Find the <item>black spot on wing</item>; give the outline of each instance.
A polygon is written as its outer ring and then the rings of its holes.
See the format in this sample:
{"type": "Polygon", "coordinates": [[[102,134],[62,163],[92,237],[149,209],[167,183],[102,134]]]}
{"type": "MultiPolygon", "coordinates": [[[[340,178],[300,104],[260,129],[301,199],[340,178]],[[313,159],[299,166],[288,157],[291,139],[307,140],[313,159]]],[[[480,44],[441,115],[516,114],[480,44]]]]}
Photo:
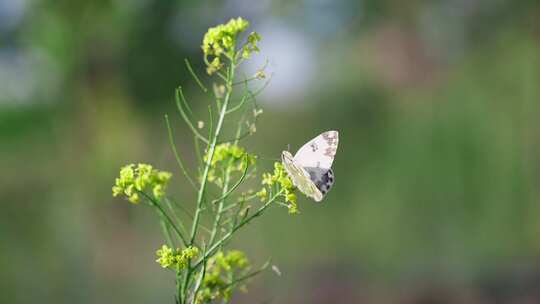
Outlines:
{"type": "Polygon", "coordinates": [[[309,173],[311,180],[324,196],[331,188],[334,182],[334,175],[332,169],[326,170],[320,168],[307,167],[303,168],[309,173]]]}

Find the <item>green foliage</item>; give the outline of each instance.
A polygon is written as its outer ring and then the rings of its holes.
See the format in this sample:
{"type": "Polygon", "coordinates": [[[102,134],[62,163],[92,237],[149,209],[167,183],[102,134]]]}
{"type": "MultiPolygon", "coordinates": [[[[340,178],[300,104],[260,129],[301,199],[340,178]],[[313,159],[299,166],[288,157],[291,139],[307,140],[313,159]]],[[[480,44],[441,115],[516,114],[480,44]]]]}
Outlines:
{"type": "MultiPolygon", "coordinates": [[[[247,87],[248,82],[266,79],[264,70],[259,70],[254,77],[235,82],[235,72],[243,61],[250,58],[251,54],[259,51],[257,44],[261,38],[257,33],[248,34],[246,43],[240,45],[240,35],[249,27],[249,23],[240,17],[225,24],[210,28],[204,37],[202,47],[208,74],[217,74],[219,81],[212,84],[215,104],[209,106],[209,118],[207,122],[199,120],[196,127],[193,121],[193,113],[181,88],[176,89],[176,104],[180,114],[194,135],[195,150],[200,160],[199,175],[195,178],[190,175],[174,143],[174,137],[168,117],[166,121],[171,148],[181,171],[197,192],[194,215],[188,220],[182,219],[176,214],[174,205],[164,192],[172,174],[160,171],[147,164],[129,165],[122,168],[113,188],[113,196],[125,195],[132,203],[138,203],[142,198],[155,209],[160,217],[167,244],[156,252],[158,265],[175,272],[177,289],[176,301],[181,304],[192,303],[201,303],[229,302],[235,290],[245,286],[240,284],[266,268],[250,272],[251,266],[244,253],[237,250],[223,251],[228,242],[237,231],[262,214],[270,206],[286,206],[291,214],[298,213],[295,190],[281,163],[274,163],[274,174],[264,174],[262,178],[263,189],[256,193],[238,191],[246,179],[255,177],[256,156],[237,144],[243,138],[242,127],[248,125],[247,136],[255,134],[255,122],[249,121],[246,115],[237,123],[236,137],[230,140],[223,140],[221,135],[225,125],[225,117],[252,104],[253,119],[262,114],[262,110],[255,106],[255,97],[261,91],[253,92],[247,87]],[[231,103],[235,84],[244,83],[244,89],[236,104],[231,103]],[[205,215],[212,224],[211,228],[203,228],[200,221],[205,215]],[[210,183],[219,189],[220,194],[216,196],[208,190],[210,183]],[[199,130],[208,125],[209,134],[206,138],[199,130]],[[201,154],[199,144],[207,145],[201,154]],[[218,113],[216,121],[212,113],[218,113]],[[189,223],[192,229],[184,228],[189,223]],[[180,247],[185,249],[171,249],[180,247]]],[[[208,93],[207,89],[186,60],[187,68],[203,92],[208,93]]]]}
{"type": "MultiPolygon", "coordinates": [[[[242,251],[232,250],[225,253],[222,251],[217,252],[208,262],[207,269],[207,273],[203,281],[201,289],[194,303],[211,303],[222,299],[226,301],[231,299],[232,293],[237,284],[241,282],[243,277],[248,274],[250,268],[250,264],[244,253],[242,251]]],[[[245,286],[241,285],[240,288],[246,291],[245,286]]]]}
{"type": "MultiPolygon", "coordinates": [[[[219,176],[219,172],[231,173],[238,172],[242,172],[247,169],[248,165],[250,167],[256,165],[256,156],[252,154],[247,153],[244,148],[238,146],[230,143],[226,143],[216,146],[214,155],[210,163],[211,168],[208,174],[208,181],[213,182],[221,186],[224,178],[219,176]]],[[[209,157],[207,152],[202,160],[208,161],[209,157]]]]}

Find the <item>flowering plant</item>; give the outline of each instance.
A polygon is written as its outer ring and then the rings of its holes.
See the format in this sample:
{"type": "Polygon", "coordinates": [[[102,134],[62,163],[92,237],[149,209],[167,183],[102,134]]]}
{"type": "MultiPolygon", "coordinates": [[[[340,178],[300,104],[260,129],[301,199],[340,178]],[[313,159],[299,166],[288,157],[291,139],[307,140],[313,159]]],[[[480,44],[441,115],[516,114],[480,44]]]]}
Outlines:
{"type": "Polygon", "coordinates": [[[198,174],[194,176],[188,172],[174,143],[174,135],[167,116],[165,117],[171,148],[180,169],[186,179],[197,193],[193,215],[182,218],[179,211],[186,211],[185,205],[179,204],[168,196],[166,190],[172,176],[169,172],[158,170],[147,164],[129,165],[123,166],[112,190],[114,196],[123,196],[133,204],[145,203],[155,208],[160,217],[166,242],[156,253],[159,265],[174,272],[176,280],[176,303],[228,303],[235,289],[244,289],[246,281],[266,268],[268,263],[254,270],[243,251],[225,249],[229,241],[236,232],[261,215],[271,206],[285,206],[292,215],[298,213],[295,189],[281,163],[275,162],[273,173],[262,173],[261,188],[257,191],[248,190],[240,191],[247,180],[256,178],[257,157],[238,145],[241,139],[255,133],[256,118],[263,113],[254,100],[268,83],[268,80],[254,92],[248,85],[249,82],[265,79],[264,69],[259,70],[254,76],[239,81],[236,72],[241,64],[259,50],[258,46],[261,36],[255,32],[244,35],[249,26],[248,21],[238,17],[208,30],[203,39],[202,47],[207,73],[216,79],[211,93],[194,72],[187,60],[187,68],[203,92],[211,94],[215,102],[209,105],[209,119],[194,124],[191,110],[181,87],[176,89],[176,104],[180,115],[192,132],[195,140],[194,148],[200,159],[198,174]],[[243,109],[245,113],[236,125],[236,136],[231,139],[222,138],[223,130],[228,127],[225,118],[243,109]],[[211,226],[207,228],[201,224],[202,217],[208,217],[211,226]],[[206,124],[209,136],[200,133],[206,124]],[[242,84],[243,90],[237,89],[242,84]]]}

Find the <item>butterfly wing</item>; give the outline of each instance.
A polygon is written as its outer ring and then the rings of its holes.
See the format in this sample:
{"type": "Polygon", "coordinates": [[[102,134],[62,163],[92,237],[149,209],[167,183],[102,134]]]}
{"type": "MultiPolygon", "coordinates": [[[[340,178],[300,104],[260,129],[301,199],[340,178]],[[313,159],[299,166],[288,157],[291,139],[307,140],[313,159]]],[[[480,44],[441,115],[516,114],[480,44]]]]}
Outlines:
{"type": "Polygon", "coordinates": [[[288,152],[284,151],[282,155],[283,163],[295,186],[302,192],[313,199],[318,202],[322,200],[324,196],[331,188],[334,182],[334,175],[331,167],[337,150],[339,133],[336,131],[327,131],[316,137],[301,147],[294,157],[288,152]]]}
{"type": "Polygon", "coordinates": [[[334,183],[334,175],[332,169],[327,170],[319,168],[312,168],[306,167],[302,169],[304,169],[309,175],[312,182],[315,186],[320,192],[323,198],[326,194],[330,190],[334,183]]]}
{"type": "Polygon", "coordinates": [[[297,153],[295,154],[294,159],[297,163],[306,168],[316,168],[326,170],[330,170],[338,147],[339,135],[338,131],[328,131],[323,133],[311,140],[299,149],[297,153]]]}
{"type": "Polygon", "coordinates": [[[307,196],[313,198],[316,202],[322,201],[323,195],[314,182],[312,181],[311,176],[300,164],[298,164],[291,154],[287,151],[282,151],[282,162],[284,167],[292,181],[295,186],[303,193],[307,196]]]}

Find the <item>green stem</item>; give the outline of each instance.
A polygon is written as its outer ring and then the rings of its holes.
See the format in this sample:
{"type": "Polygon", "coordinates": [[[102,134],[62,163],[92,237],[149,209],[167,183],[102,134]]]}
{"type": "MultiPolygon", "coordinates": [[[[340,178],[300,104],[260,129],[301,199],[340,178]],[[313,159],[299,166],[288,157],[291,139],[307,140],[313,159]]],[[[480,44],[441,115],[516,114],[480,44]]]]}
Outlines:
{"type": "Polygon", "coordinates": [[[231,165],[232,161],[229,161],[229,165],[227,168],[224,179],[224,185],[222,191],[222,196],[220,200],[219,201],[217,213],[214,222],[209,242],[207,243],[211,246],[213,243],[217,235],[219,228],[219,226],[223,212],[224,205],[226,196],[224,196],[228,193],[228,189],[230,177],[230,170],[229,166],[231,165]]]}
{"type": "MultiPolygon", "coordinates": [[[[222,190],[222,196],[216,201],[219,201],[218,209],[210,239],[209,246],[212,245],[217,235],[221,221],[222,214],[224,213],[224,209],[225,199],[241,184],[245,177],[249,168],[247,155],[243,158],[244,164],[244,170],[238,182],[229,189],[230,176],[231,172],[230,168],[233,163],[232,158],[227,165],[227,170],[224,179],[224,186],[222,190]]],[[[237,130],[237,135],[241,132],[242,128],[242,124],[239,122],[237,130]]],[[[234,145],[238,145],[238,140],[234,141],[234,145]]]]}
{"type": "Polygon", "coordinates": [[[226,234],[213,245],[209,249],[204,257],[195,264],[192,268],[195,269],[206,259],[211,256],[214,252],[216,250],[224,243],[230,239],[235,232],[247,224],[255,218],[259,216],[284,192],[284,188],[278,192],[272,197],[262,206],[254,213],[250,216],[246,218],[236,225],[226,234]]]}
{"type": "Polygon", "coordinates": [[[165,115],[165,120],[168,132],[169,143],[172,151],[179,167],[186,178],[192,186],[196,189],[197,189],[195,183],[187,171],[181,159],[176,146],[174,142],[173,135],[172,127],[171,126],[168,117],[168,115],[165,115]]]}
{"type": "Polygon", "coordinates": [[[210,169],[216,146],[223,124],[225,115],[227,111],[227,107],[229,102],[232,90],[232,83],[234,76],[235,63],[233,60],[231,63],[231,67],[229,70],[229,77],[227,83],[227,92],[222,106],[214,135],[211,140],[208,152],[208,156],[203,173],[197,199],[197,207],[195,212],[194,219],[192,226],[190,241],[190,246],[194,243],[199,224],[200,218],[201,209],[204,198],[206,187],[208,175],[210,169]]]}
{"type": "Polygon", "coordinates": [[[162,228],[167,244],[170,248],[174,248],[174,244],[167,224],[165,220],[162,218],[160,221],[162,228]]]}
{"type": "Polygon", "coordinates": [[[191,121],[189,117],[185,111],[182,105],[183,102],[184,104],[189,111],[189,108],[186,100],[183,94],[182,87],[178,87],[176,90],[175,95],[175,99],[177,106],[178,111],[179,111],[181,116],[191,130],[193,134],[199,138],[199,140],[204,141],[202,142],[208,143],[209,142],[205,137],[200,134],[191,121]]]}
{"type": "Polygon", "coordinates": [[[177,298],[177,304],[181,304],[185,303],[185,293],[183,290],[184,287],[183,282],[183,278],[186,277],[182,275],[182,271],[181,269],[177,267],[175,270],[176,272],[175,280],[177,291],[176,300],[177,298]]]}
{"type": "Polygon", "coordinates": [[[179,229],[174,223],[173,221],[165,211],[159,203],[159,202],[152,198],[152,197],[141,191],[138,192],[143,195],[153,206],[157,208],[159,212],[173,229],[177,235],[181,240],[184,246],[188,247],[188,243],[179,229]]]}
{"type": "Polygon", "coordinates": [[[181,304],[185,304],[187,301],[187,287],[189,280],[190,273],[191,269],[188,268],[188,270],[184,276],[183,275],[183,280],[181,285],[179,287],[180,291],[179,289],[180,296],[179,296],[181,300],[180,301],[181,304]]]}
{"type": "Polygon", "coordinates": [[[232,282],[228,284],[223,287],[223,289],[226,289],[239,283],[257,275],[267,269],[270,264],[269,260],[268,262],[263,265],[263,266],[255,271],[254,271],[236,279],[230,281],[232,282]]]}
{"type": "MultiPolygon", "coordinates": [[[[202,212],[202,206],[204,199],[208,176],[215,150],[221,131],[232,91],[232,85],[234,77],[235,61],[231,60],[230,68],[228,71],[226,82],[227,88],[227,92],[220,110],[219,116],[215,131],[209,144],[208,155],[201,180],[201,184],[198,192],[196,208],[192,226],[189,244],[192,245],[194,244],[199,225],[201,212],[202,212]]],[[[191,277],[192,273],[195,268],[193,268],[190,261],[181,287],[182,303],[183,304],[187,301],[187,290],[191,277]]]]}
{"type": "Polygon", "coordinates": [[[197,76],[193,70],[189,61],[186,57],[184,60],[187,67],[187,68],[199,86],[203,91],[203,92],[207,92],[208,91],[206,87],[205,87],[201,81],[197,76]]]}
{"type": "MultiPolygon", "coordinates": [[[[203,265],[199,278],[195,284],[194,291],[192,297],[192,303],[195,303],[198,293],[201,287],[206,274],[206,270],[207,264],[205,260],[203,263],[203,265]]],[[[206,246],[204,246],[203,249],[203,258],[206,254],[206,246]]]]}

